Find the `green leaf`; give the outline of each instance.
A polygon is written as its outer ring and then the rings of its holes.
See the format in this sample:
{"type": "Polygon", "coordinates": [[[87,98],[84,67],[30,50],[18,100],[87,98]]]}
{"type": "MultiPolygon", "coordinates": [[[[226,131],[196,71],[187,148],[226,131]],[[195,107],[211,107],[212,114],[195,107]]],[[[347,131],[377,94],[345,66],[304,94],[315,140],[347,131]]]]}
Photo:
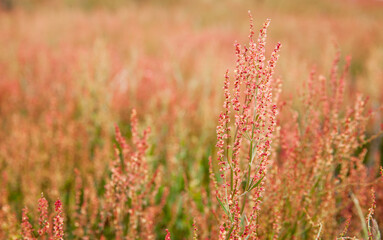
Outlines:
{"type": "Polygon", "coordinates": [[[227,216],[231,219],[229,213],[221,201],[218,197],[217,195],[216,197],[217,199],[224,211],[227,216]]]}
{"type": "Polygon", "coordinates": [[[249,187],[249,190],[247,191],[250,191],[259,185],[265,176],[264,174],[253,186],[249,187]]]}

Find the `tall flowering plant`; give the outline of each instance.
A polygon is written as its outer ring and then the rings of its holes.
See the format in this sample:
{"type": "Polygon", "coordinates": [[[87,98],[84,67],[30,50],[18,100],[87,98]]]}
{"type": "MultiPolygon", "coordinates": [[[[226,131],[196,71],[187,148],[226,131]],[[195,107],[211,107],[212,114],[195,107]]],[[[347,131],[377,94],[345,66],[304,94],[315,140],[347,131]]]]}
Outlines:
{"type": "Polygon", "coordinates": [[[138,128],[137,112],[133,110],[131,116],[131,126],[132,140],[133,144],[129,145],[116,125],[116,140],[121,150],[116,147],[116,157],[111,168],[111,176],[106,185],[105,204],[101,213],[103,220],[104,228],[108,228],[108,224],[112,223],[111,227],[115,234],[114,239],[155,239],[154,229],[156,216],[158,216],[162,208],[164,203],[156,204],[155,197],[158,192],[159,182],[160,178],[158,176],[159,168],[151,175],[148,164],[146,160],[146,151],[148,147],[148,135],[151,128],[147,128],[143,133],[141,138],[138,128]]]}
{"type": "Polygon", "coordinates": [[[276,45],[268,62],[265,56],[266,33],[270,20],[266,21],[259,33],[258,40],[254,39],[253,21],[251,16],[250,26],[249,45],[242,47],[239,43],[235,44],[237,61],[232,82],[228,70],[225,75],[223,111],[220,115],[217,130],[217,161],[219,165],[219,180],[217,181],[211,169],[211,176],[216,188],[216,197],[223,210],[220,226],[220,232],[219,239],[249,239],[257,236],[257,221],[265,180],[270,162],[271,145],[276,122],[277,109],[276,102],[277,94],[273,96],[276,81],[272,78],[275,66],[278,59],[278,54],[281,44],[276,45]],[[234,82],[233,87],[229,85],[234,82]]]}

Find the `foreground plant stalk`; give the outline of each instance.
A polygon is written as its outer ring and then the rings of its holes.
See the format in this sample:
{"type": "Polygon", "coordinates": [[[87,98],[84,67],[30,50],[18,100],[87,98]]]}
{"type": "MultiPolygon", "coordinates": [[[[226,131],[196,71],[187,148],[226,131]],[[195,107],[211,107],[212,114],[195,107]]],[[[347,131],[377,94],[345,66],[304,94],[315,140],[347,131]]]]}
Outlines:
{"type": "Polygon", "coordinates": [[[277,44],[272,53],[270,58],[266,63],[265,51],[266,33],[270,20],[266,21],[259,33],[258,39],[254,41],[253,21],[250,14],[251,19],[249,41],[249,45],[243,47],[236,42],[235,46],[237,59],[234,74],[234,86],[230,87],[229,71],[225,73],[224,90],[224,109],[219,118],[219,124],[217,128],[217,145],[218,149],[217,158],[219,166],[220,179],[218,184],[212,173],[212,179],[216,186],[216,197],[224,212],[221,219],[219,239],[242,239],[257,238],[257,222],[264,185],[270,163],[271,146],[277,113],[276,98],[273,94],[277,90],[272,87],[276,85],[273,77],[274,69],[278,58],[278,54],[281,44],[277,44]]]}

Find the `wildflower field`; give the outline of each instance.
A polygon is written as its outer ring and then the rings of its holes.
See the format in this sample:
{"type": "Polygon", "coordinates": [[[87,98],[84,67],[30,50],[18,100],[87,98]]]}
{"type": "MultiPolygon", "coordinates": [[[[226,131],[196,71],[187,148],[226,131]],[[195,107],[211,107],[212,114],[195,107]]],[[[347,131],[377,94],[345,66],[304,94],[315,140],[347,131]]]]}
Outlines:
{"type": "Polygon", "coordinates": [[[356,239],[381,240],[383,232],[383,38],[383,2],[372,0],[327,0],[315,1],[293,0],[194,0],[0,0],[0,239],[44,240],[79,239],[202,239],[287,239],[356,239]]]}

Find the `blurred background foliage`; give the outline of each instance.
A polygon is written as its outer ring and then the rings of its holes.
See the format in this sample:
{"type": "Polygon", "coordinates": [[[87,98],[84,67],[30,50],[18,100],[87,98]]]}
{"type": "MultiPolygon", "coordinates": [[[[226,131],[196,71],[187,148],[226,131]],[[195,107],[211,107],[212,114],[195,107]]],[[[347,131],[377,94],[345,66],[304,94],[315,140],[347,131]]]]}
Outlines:
{"type": "MultiPolygon", "coordinates": [[[[102,195],[110,161],[113,157],[114,132],[112,124],[118,124],[129,139],[129,117],[132,107],[137,109],[141,126],[152,126],[148,159],[152,169],[163,167],[166,177],[162,185],[169,187],[169,198],[163,209],[162,219],[156,227],[159,238],[165,236],[164,228],[169,228],[176,240],[191,235],[192,229],[189,200],[196,201],[196,209],[204,209],[203,191],[208,191],[208,157],[215,154],[215,129],[221,109],[223,74],[235,66],[233,42],[247,42],[249,20],[247,11],[252,11],[257,29],[267,17],[273,19],[268,34],[268,53],[278,40],[282,43],[281,55],[275,76],[283,80],[283,98],[297,108],[301,107],[298,91],[306,80],[313,66],[328,77],[335,54],[339,51],[343,60],[346,55],[352,56],[348,86],[350,96],[357,90],[370,96],[372,108],[377,108],[383,101],[383,1],[331,0],[312,1],[302,0],[224,0],[220,1],[202,0],[0,0],[0,79],[0,114],[1,118],[0,149],[0,172],[7,176],[2,179],[9,195],[7,199],[12,209],[20,216],[23,205],[34,207],[42,190],[52,203],[57,196],[63,197],[64,206],[72,206],[74,202],[74,168],[79,169],[87,183],[95,188],[102,195]]],[[[370,157],[379,160],[382,142],[374,142],[375,149],[370,157]]],[[[368,135],[379,131],[381,119],[370,125],[368,135]]],[[[73,208],[69,207],[67,217],[70,224],[73,208]]]]}

